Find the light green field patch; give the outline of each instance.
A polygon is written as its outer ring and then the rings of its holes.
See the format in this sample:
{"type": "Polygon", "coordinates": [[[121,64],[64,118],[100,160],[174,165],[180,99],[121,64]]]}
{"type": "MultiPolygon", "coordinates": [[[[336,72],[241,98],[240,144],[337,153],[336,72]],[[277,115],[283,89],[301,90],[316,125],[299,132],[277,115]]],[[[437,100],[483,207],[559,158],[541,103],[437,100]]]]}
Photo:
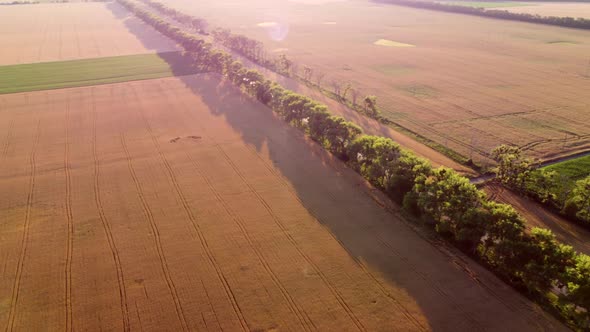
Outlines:
{"type": "Polygon", "coordinates": [[[109,57],[90,59],[3,66],[0,67],[0,94],[84,86],[122,82],[193,74],[200,71],[191,65],[191,61],[177,52],[167,52],[167,53],[109,57]]]}
{"type": "Polygon", "coordinates": [[[530,6],[534,6],[537,4],[514,2],[506,1],[508,2],[484,1],[455,1],[447,2],[445,1],[441,3],[446,4],[476,8],[498,8],[517,7],[530,6]]]}
{"type": "Polygon", "coordinates": [[[415,68],[403,65],[389,64],[384,64],[386,65],[381,65],[371,66],[372,69],[376,71],[384,74],[390,76],[399,76],[415,72],[415,68]]]}
{"type": "Polygon", "coordinates": [[[415,47],[415,45],[403,43],[385,39],[380,39],[376,41],[375,40],[374,45],[390,47],[415,47]]]}
{"type": "Polygon", "coordinates": [[[573,188],[576,181],[583,179],[588,176],[590,176],[590,156],[586,156],[564,161],[559,163],[544,167],[545,170],[550,171],[556,171],[559,175],[564,176],[566,180],[566,184],[568,188],[573,188]]]}
{"type": "Polygon", "coordinates": [[[416,98],[431,98],[436,97],[438,93],[437,90],[429,86],[425,85],[422,85],[417,84],[413,85],[399,86],[397,88],[402,91],[416,98]]]}
{"type": "Polygon", "coordinates": [[[562,175],[564,175],[568,178],[574,180],[578,180],[586,177],[590,175],[590,156],[586,156],[558,163],[550,166],[544,167],[544,169],[549,170],[553,170],[557,172],[562,175]]]}

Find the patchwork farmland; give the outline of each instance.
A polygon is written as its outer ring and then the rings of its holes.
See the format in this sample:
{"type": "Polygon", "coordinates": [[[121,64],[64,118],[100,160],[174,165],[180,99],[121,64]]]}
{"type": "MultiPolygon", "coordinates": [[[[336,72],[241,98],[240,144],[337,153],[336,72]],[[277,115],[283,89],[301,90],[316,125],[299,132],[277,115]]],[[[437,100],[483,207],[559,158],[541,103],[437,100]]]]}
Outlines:
{"type": "MultiPolygon", "coordinates": [[[[567,325],[501,278],[436,235],[375,186],[309,134],[285,120],[270,104],[253,97],[244,86],[236,87],[226,73],[198,63],[195,56],[116,2],[77,2],[0,6],[0,201],[0,326],[7,331],[63,330],[282,331],[450,331],[463,330],[568,331],[567,325]]],[[[408,128],[432,140],[447,139],[449,148],[478,155],[484,141],[468,141],[455,131],[434,132],[424,129],[446,115],[457,127],[476,126],[483,134],[496,119],[476,125],[472,112],[452,115],[451,110],[426,116],[430,108],[447,104],[428,98],[441,92],[436,84],[394,81],[393,96],[378,96],[382,110],[408,128]],[[396,113],[397,108],[409,105],[420,111],[411,116],[396,113]],[[400,102],[390,109],[387,97],[400,102]],[[472,145],[456,145],[459,140],[472,145]]],[[[367,93],[373,92],[370,82],[404,75],[406,68],[419,77],[425,72],[415,62],[401,69],[385,60],[398,50],[423,52],[424,45],[420,39],[379,32],[365,39],[376,63],[352,67],[353,52],[330,65],[350,67],[343,73],[357,71],[367,93]]],[[[359,122],[368,134],[400,139],[400,144],[435,162],[467,173],[473,171],[431,151],[421,143],[325,99],[334,113],[359,122]]],[[[304,6],[365,8],[373,16],[374,5],[353,1],[300,0],[291,4],[302,23],[304,6]]],[[[327,58],[345,50],[335,39],[325,41],[334,49],[321,57],[313,51],[315,70],[331,70],[327,58]]],[[[552,151],[550,143],[533,146],[534,153],[558,154],[586,146],[581,133],[566,151],[552,151]]],[[[453,89],[480,84],[454,75],[448,79],[453,89]]],[[[328,17],[321,11],[323,27],[342,26],[341,17],[328,17]]],[[[278,25],[256,26],[276,19],[255,17],[255,34],[278,25]]],[[[570,93],[568,98],[581,100],[568,111],[584,110],[585,95],[570,93]]],[[[307,54],[288,45],[282,49],[305,63],[307,54]]],[[[404,54],[406,61],[425,61],[427,54],[404,54]]],[[[585,131],[583,113],[569,130],[585,131]]],[[[264,76],[289,85],[294,82],[265,72],[264,76]]],[[[453,55],[443,48],[436,53],[448,61],[453,55]]],[[[303,86],[293,90],[323,99],[303,86]]],[[[426,12],[417,11],[415,20],[425,23],[426,12]]],[[[345,41],[361,42],[358,35],[350,33],[345,41]]],[[[521,139],[530,133],[513,131],[514,139],[521,139]]],[[[225,16],[229,22],[237,11],[233,10],[225,16]]],[[[487,70],[495,60],[486,57],[487,70]]],[[[269,5],[253,2],[254,9],[269,5]]],[[[376,22],[383,22],[384,15],[376,15],[376,22]]],[[[439,72],[425,78],[440,79],[439,72]]],[[[559,234],[566,243],[569,234],[559,234]]],[[[495,103],[493,96],[482,102],[495,103]]]]}
{"type": "Polygon", "coordinates": [[[302,67],[306,65],[324,74],[324,87],[331,91],[333,80],[342,86],[349,82],[364,95],[375,94],[384,116],[406,128],[481,164],[490,164],[488,155],[492,148],[505,143],[515,144],[525,149],[531,157],[550,159],[590,148],[589,123],[590,83],[590,36],[587,31],[483,18],[360,1],[251,1],[242,5],[237,2],[200,1],[198,6],[186,0],[166,0],[166,4],[264,42],[268,50],[286,54],[302,67]],[[259,22],[275,22],[271,27],[258,27],[259,22]],[[380,40],[390,41],[389,46],[374,45],[380,40]],[[406,44],[414,47],[395,47],[406,44]]]}

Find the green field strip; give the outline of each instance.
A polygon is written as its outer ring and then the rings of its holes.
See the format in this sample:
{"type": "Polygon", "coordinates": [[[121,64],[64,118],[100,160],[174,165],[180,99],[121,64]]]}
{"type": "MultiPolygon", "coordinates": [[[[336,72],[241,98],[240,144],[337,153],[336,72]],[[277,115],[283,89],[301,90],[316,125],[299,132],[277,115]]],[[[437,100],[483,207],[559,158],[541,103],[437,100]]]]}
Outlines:
{"type": "Polygon", "coordinates": [[[553,170],[573,181],[578,180],[590,175],[590,156],[584,156],[582,157],[573,159],[565,161],[545,167],[544,169],[549,170],[553,170]]]}
{"type": "Polygon", "coordinates": [[[193,74],[198,73],[199,69],[192,66],[190,59],[184,56],[179,52],[165,52],[167,53],[145,54],[64,61],[27,64],[18,65],[0,66],[0,94],[76,87],[132,81],[193,74]]]}

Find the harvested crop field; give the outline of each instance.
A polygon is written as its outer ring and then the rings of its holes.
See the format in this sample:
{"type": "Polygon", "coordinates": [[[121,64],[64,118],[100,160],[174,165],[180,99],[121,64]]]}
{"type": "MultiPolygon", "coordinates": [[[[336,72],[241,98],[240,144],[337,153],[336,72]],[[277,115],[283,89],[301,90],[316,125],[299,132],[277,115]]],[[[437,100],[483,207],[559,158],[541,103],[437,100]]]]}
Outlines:
{"type": "Polygon", "coordinates": [[[589,106],[590,98],[590,33],[586,31],[432,11],[353,0],[312,5],[282,1],[257,0],[242,4],[234,1],[200,1],[198,6],[187,0],[166,0],[166,4],[207,19],[214,25],[226,27],[264,42],[268,49],[289,49],[285,53],[301,67],[308,65],[326,75],[322,84],[324,88],[333,89],[332,81],[336,80],[342,86],[350,81],[363,95],[372,94],[378,96],[377,103],[387,117],[405,128],[482,163],[490,162],[486,156],[492,148],[503,143],[515,144],[525,149],[530,156],[548,159],[590,148],[589,106]],[[385,47],[373,44],[382,38],[415,47],[385,47]],[[272,27],[256,26],[261,22],[276,22],[272,27]]]}
{"type": "Polygon", "coordinates": [[[118,5],[113,3],[60,3],[25,5],[2,6],[0,10],[0,44],[2,48],[0,55],[0,65],[19,64],[111,56],[161,52],[177,50],[175,43],[160,34],[118,5]]]}
{"type": "Polygon", "coordinates": [[[563,326],[469,259],[411,229],[395,211],[356,174],[271,114],[269,110],[249,100],[211,75],[200,75],[67,89],[0,95],[0,175],[0,255],[3,265],[0,281],[0,324],[10,330],[68,329],[81,330],[147,329],[152,330],[394,330],[565,330],[563,326]]]}

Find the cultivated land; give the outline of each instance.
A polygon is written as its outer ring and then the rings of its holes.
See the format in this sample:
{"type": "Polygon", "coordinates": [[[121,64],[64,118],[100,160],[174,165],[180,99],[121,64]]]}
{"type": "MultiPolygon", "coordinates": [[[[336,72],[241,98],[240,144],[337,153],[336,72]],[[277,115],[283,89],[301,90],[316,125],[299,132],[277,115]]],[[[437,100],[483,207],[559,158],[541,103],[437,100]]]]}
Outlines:
{"type": "Polygon", "coordinates": [[[116,3],[67,3],[63,4],[46,4],[3,6],[0,11],[0,44],[2,48],[0,55],[0,65],[20,64],[111,56],[161,52],[177,50],[175,43],[160,34],[131,15],[116,3]]]}
{"type": "Polygon", "coordinates": [[[195,74],[198,70],[192,66],[189,58],[184,56],[179,52],[166,52],[168,53],[146,54],[67,61],[5,66],[0,66],[0,94],[30,91],[94,85],[173,76],[195,74]]]}
{"type": "Polygon", "coordinates": [[[552,16],[571,17],[578,18],[576,17],[590,18],[590,3],[562,2],[526,2],[526,6],[521,6],[515,5],[508,8],[501,8],[513,12],[535,14],[543,16],[552,16]]]}
{"type": "Polygon", "coordinates": [[[0,95],[0,175],[0,253],[3,266],[0,281],[0,325],[19,330],[60,329],[72,327],[76,330],[166,329],[235,330],[446,330],[560,330],[564,327],[477,265],[411,230],[395,211],[382,208],[388,204],[355,173],[266,110],[220,82],[215,76],[200,75],[78,88],[0,95]]]}
{"type": "Polygon", "coordinates": [[[582,157],[573,159],[562,162],[545,167],[546,170],[551,170],[555,171],[571,180],[573,182],[580,180],[590,175],[590,155],[582,157]]]}
{"type": "Polygon", "coordinates": [[[588,108],[590,84],[590,33],[586,31],[468,16],[356,1],[342,1],[315,4],[283,1],[219,2],[210,0],[200,1],[198,6],[187,0],[167,0],[167,4],[209,20],[215,25],[225,27],[265,42],[268,49],[286,53],[299,64],[306,64],[326,74],[323,86],[329,88],[333,77],[342,83],[351,82],[365,94],[375,94],[385,115],[401,125],[479,162],[487,162],[485,155],[494,147],[503,143],[520,145],[533,157],[550,158],[590,148],[590,112],[588,108]],[[373,44],[381,39],[415,46],[411,47],[390,47],[373,44]],[[273,25],[258,26],[263,22],[277,22],[273,25]]]}

